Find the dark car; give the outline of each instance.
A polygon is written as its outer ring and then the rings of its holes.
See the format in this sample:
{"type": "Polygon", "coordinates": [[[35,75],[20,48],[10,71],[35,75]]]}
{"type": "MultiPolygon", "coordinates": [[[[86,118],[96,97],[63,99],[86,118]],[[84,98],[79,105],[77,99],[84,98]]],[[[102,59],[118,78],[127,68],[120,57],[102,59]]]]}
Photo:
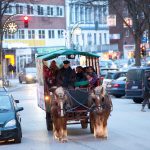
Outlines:
{"type": "Polygon", "coordinates": [[[6,93],[6,95],[8,91],[7,90],[5,87],[0,87],[0,95],[2,93],[6,93]]]}
{"type": "Polygon", "coordinates": [[[136,103],[141,103],[143,101],[144,97],[144,92],[146,85],[146,77],[145,75],[149,73],[150,73],[150,67],[133,67],[135,68],[130,68],[127,73],[126,88],[125,87],[126,96],[127,98],[131,98],[136,103]]]}
{"type": "Polygon", "coordinates": [[[19,74],[19,82],[22,83],[22,82],[29,83],[35,83],[37,80],[37,74],[36,76],[37,72],[37,69],[34,67],[26,67],[28,68],[24,68],[19,74]]]}
{"type": "Polygon", "coordinates": [[[12,96],[8,94],[4,93],[6,92],[1,92],[0,95],[0,141],[5,141],[14,140],[15,143],[21,143],[22,134],[21,125],[21,120],[20,116],[18,112],[23,110],[23,107],[18,107],[16,103],[19,103],[19,100],[14,100],[12,96]]]}
{"type": "Polygon", "coordinates": [[[108,85],[107,83],[106,90],[110,95],[116,96],[114,97],[119,98],[121,98],[119,97],[125,96],[125,89],[126,77],[119,77],[118,79],[111,81],[108,85]]]}

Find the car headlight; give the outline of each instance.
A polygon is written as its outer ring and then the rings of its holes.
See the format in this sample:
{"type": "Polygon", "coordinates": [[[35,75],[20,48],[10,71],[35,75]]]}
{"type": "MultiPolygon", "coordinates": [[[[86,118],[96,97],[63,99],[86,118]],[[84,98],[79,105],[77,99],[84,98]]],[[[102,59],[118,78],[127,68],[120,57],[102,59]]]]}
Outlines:
{"type": "Polygon", "coordinates": [[[9,121],[5,124],[5,127],[11,127],[16,125],[16,121],[17,120],[13,119],[9,121]]]}
{"type": "Polygon", "coordinates": [[[31,79],[33,78],[33,76],[29,74],[28,75],[27,73],[26,78],[31,79]]]}

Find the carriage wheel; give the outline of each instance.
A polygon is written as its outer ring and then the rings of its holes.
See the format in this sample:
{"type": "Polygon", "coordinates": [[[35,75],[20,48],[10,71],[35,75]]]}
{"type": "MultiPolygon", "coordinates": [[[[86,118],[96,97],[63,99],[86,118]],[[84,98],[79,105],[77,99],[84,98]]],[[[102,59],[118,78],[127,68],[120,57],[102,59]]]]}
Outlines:
{"type": "Polygon", "coordinates": [[[88,120],[86,119],[82,120],[81,121],[81,125],[82,129],[86,129],[88,126],[88,120]]]}
{"type": "Polygon", "coordinates": [[[53,125],[50,113],[48,112],[46,112],[46,123],[47,129],[48,131],[52,131],[53,129],[53,125]]]}

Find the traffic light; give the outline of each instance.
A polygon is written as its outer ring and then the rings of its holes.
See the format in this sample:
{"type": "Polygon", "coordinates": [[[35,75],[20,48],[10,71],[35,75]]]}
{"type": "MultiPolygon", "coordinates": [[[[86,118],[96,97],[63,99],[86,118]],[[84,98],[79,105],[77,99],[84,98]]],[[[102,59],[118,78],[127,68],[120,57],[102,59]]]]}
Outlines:
{"type": "Polygon", "coordinates": [[[24,16],[24,28],[28,28],[28,23],[29,19],[28,16],[24,16]]]}
{"type": "Polygon", "coordinates": [[[143,57],[146,56],[146,48],[147,47],[143,46],[141,48],[141,54],[143,57]]]}

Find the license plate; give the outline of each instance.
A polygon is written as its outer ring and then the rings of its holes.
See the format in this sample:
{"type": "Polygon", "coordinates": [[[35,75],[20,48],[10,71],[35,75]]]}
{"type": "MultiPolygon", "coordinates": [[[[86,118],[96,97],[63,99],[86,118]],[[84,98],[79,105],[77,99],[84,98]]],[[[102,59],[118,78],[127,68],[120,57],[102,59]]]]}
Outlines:
{"type": "Polygon", "coordinates": [[[138,89],[138,86],[132,86],[132,89],[138,89]]]}
{"type": "Polygon", "coordinates": [[[109,84],[106,86],[109,88],[112,86],[109,84]]]}

